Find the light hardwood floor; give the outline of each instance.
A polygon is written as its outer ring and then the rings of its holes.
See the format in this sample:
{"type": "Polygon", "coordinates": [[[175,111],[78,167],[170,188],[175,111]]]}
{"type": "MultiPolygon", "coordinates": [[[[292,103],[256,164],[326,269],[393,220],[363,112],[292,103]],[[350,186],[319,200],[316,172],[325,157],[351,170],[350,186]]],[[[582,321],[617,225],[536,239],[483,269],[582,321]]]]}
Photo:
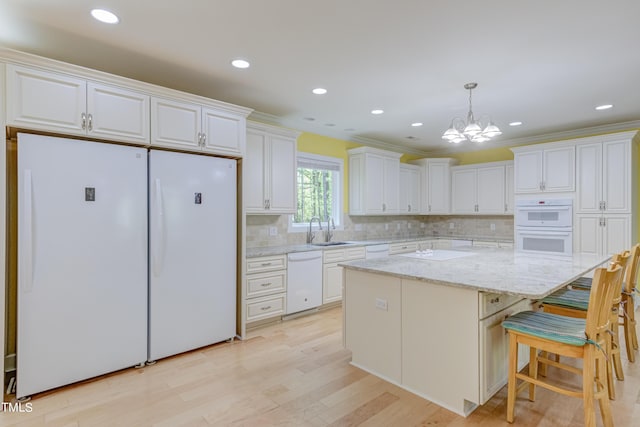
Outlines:
{"type": "MultiPolygon", "coordinates": [[[[156,365],[138,369],[129,369],[33,397],[31,413],[0,413],[0,426],[167,426],[349,426],[505,426],[506,387],[466,419],[349,365],[350,353],[342,348],[341,326],[342,315],[340,307],[255,330],[247,340],[220,344],[159,361],[156,365]]],[[[530,403],[523,393],[517,400],[515,426],[581,426],[583,417],[580,400],[558,395],[539,388],[536,402],[530,403]]],[[[625,381],[616,381],[617,400],[611,403],[617,427],[640,427],[640,362],[628,364],[623,350],[625,381]]],[[[562,380],[569,383],[573,380],[566,375],[562,380]]]]}

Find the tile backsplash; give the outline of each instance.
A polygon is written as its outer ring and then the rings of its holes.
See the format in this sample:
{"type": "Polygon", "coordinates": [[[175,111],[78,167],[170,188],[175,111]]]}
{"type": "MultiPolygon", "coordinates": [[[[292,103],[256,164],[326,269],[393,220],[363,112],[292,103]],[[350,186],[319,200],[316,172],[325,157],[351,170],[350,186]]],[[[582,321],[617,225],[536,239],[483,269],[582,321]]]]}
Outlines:
{"type": "MultiPolygon", "coordinates": [[[[349,240],[367,240],[441,236],[446,236],[500,239],[501,240],[513,240],[514,227],[513,222],[513,216],[371,216],[351,216],[344,214],[343,219],[343,230],[335,230],[332,240],[336,241],[349,240]]],[[[289,215],[248,215],[246,219],[247,240],[247,248],[274,246],[294,245],[306,243],[306,232],[288,232],[289,215]]],[[[315,241],[324,241],[324,231],[315,231],[316,235],[315,241]]],[[[317,223],[314,222],[314,230],[317,230],[317,223]]]]}

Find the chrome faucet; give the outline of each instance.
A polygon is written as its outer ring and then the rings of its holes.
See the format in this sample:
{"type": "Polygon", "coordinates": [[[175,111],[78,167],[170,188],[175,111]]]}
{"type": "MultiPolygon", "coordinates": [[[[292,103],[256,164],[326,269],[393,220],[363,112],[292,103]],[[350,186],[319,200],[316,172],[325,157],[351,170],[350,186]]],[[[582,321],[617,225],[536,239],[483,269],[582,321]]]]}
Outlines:
{"type": "Polygon", "coordinates": [[[315,237],[315,233],[312,232],[312,224],[314,220],[317,220],[319,228],[319,230],[323,230],[322,229],[321,221],[319,217],[312,217],[309,223],[309,230],[307,234],[307,242],[308,244],[312,243],[312,242],[315,237]]]}
{"type": "Polygon", "coordinates": [[[333,235],[332,229],[335,230],[335,226],[334,221],[332,217],[327,216],[327,231],[325,235],[325,240],[326,242],[330,242],[333,235]]]}

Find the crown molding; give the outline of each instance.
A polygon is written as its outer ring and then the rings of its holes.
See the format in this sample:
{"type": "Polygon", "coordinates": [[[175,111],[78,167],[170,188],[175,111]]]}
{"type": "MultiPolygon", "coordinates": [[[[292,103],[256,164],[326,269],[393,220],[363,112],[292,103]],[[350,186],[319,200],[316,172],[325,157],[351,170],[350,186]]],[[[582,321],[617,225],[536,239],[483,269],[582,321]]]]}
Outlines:
{"type": "Polygon", "coordinates": [[[547,142],[552,142],[570,139],[581,138],[595,135],[599,135],[627,131],[640,130],[640,120],[631,121],[612,124],[588,127],[567,131],[556,132],[531,136],[527,137],[509,139],[492,142],[490,146],[484,145],[475,145],[473,149],[457,150],[453,148],[448,148],[436,150],[429,150],[429,155],[444,155],[465,152],[479,151],[489,149],[502,147],[507,148],[547,142]]]}

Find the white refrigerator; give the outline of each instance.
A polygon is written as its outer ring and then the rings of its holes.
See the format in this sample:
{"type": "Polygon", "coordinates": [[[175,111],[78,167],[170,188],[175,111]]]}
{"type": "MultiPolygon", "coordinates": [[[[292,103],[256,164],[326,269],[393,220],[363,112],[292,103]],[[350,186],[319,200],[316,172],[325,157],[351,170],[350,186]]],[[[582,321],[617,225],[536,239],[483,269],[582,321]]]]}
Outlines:
{"type": "Polygon", "coordinates": [[[151,150],[149,157],[149,233],[150,243],[149,300],[149,362],[158,359],[229,339],[236,335],[236,251],[237,229],[236,225],[237,169],[235,160],[155,150],[151,150]]]}
{"type": "Polygon", "coordinates": [[[147,149],[26,134],[18,134],[18,251],[17,394],[18,398],[141,363],[147,357],[147,149]]]}

